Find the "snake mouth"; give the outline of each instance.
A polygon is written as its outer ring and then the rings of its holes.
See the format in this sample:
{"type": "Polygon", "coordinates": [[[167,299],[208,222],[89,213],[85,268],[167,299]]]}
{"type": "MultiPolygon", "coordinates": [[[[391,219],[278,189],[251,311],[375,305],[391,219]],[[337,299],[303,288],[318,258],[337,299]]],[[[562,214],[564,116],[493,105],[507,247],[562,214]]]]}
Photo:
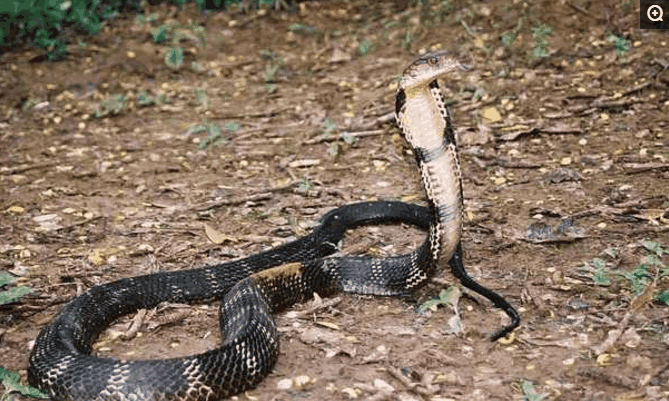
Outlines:
{"type": "Polygon", "coordinates": [[[399,87],[405,90],[420,90],[425,88],[432,82],[440,78],[444,78],[450,73],[456,71],[468,71],[472,69],[472,65],[468,57],[462,57],[449,50],[434,52],[423,55],[410,64],[404,71],[399,87]]]}

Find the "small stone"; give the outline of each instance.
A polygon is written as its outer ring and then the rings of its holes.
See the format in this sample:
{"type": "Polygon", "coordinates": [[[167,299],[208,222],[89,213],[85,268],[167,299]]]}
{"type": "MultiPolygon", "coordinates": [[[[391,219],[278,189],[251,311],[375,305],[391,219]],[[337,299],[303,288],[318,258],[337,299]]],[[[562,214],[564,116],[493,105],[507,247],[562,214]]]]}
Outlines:
{"type": "Polygon", "coordinates": [[[620,340],[626,347],[631,348],[635,348],[639,346],[641,342],[641,338],[637,332],[631,328],[624,332],[620,339],[620,340]]]}
{"type": "Polygon", "coordinates": [[[495,123],[501,121],[502,119],[501,115],[498,110],[494,107],[486,107],[483,111],[483,118],[489,123],[495,123]]]}
{"type": "Polygon", "coordinates": [[[294,387],[298,388],[298,389],[308,384],[313,382],[312,378],[306,375],[301,375],[296,377],[293,381],[294,387]]]}
{"type": "Polygon", "coordinates": [[[144,244],[140,244],[137,249],[143,253],[152,253],[154,252],[154,248],[150,245],[145,243],[144,244]]]}
{"type": "Polygon", "coordinates": [[[611,365],[611,359],[612,359],[610,354],[603,353],[598,356],[596,360],[597,360],[597,364],[601,366],[607,366],[611,365]]]}
{"type": "Polygon", "coordinates": [[[293,383],[292,379],[287,378],[285,379],[279,380],[277,384],[277,388],[281,390],[287,390],[291,388],[293,384],[293,383]]]}
{"type": "Polygon", "coordinates": [[[627,366],[633,369],[648,371],[651,370],[653,365],[651,360],[649,357],[643,356],[636,354],[627,357],[626,362],[627,366]]]}
{"type": "Polygon", "coordinates": [[[341,390],[349,399],[356,399],[358,398],[360,394],[355,389],[347,387],[341,390]]]}
{"type": "Polygon", "coordinates": [[[6,213],[15,214],[21,214],[26,210],[22,207],[20,206],[10,206],[10,207],[6,209],[6,213]]]}
{"type": "Polygon", "coordinates": [[[307,167],[315,166],[316,165],[320,164],[320,160],[318,159],[302,159],[300,160],[296,160],[289,163],[288,166],[292,168],[307,167]]]}
{"type": "Polygon", "coordinates": [[[105,259],[103,258],[102,251],[99,249],[94,249],[88,256],[88,261],[95,266],[100,266],[105,263],[105,259]]]}
{"type": "Polygon", "coordinates": [[[395,391],[395,388],[383,380],[379,379],[375,379],[373,383],[376,388],[385,392],[391,393],[395,391]]]}

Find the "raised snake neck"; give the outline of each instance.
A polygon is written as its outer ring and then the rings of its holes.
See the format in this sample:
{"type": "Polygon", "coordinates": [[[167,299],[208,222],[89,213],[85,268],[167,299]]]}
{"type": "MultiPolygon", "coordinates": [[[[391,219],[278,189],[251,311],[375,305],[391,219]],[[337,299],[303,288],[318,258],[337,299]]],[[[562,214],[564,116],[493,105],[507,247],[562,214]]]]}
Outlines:
{"type": "Polygon", "coordinates": [[[428,199],[428,209],[398,202],[377,202],[346,205],[327,214],[312,235],[274,250],[229,263],[185,271],[164,272],[120,280],[97,286],[71,301],[52,322],[41,331],[31,353],[28,374],[30,383],[46,391],[55,400],[91,401],[114,400],[171,400],[186,401],[217,400],[252,388],[270,372],[278,357],[278,334],[270,314],[309,297],[316,291],[325,296],[336,291],[382,295],[405,294],[425,282],[439,264],[447,261],[463,285],[487,297],[508,313],[513,322],[496,335],[506,334],[519,324],[517,313],[503,298],[473,281],[463,269],[460,244],[462,217],[461,177],[455,147],[455,135],[436,80],[462,65],[444,53],[421,57],[405,70],[396,99],[397,120],[416,156],[428,199]],[[220,348],[189,357],[160,360],[125,361],[90,356],[91,345],[100,332],[119,316],[141,308],[151,308],[162,302],[201,302],[214,298],[222,298],[221,323],[224,341],[220,348]],[[408,255],[379,259],[362,256],[325,256],[335,251],[345,229],[359,225],[399,221],[424,227],[427,219],[431,222],[428,237],[421,247],[408,255]]]}

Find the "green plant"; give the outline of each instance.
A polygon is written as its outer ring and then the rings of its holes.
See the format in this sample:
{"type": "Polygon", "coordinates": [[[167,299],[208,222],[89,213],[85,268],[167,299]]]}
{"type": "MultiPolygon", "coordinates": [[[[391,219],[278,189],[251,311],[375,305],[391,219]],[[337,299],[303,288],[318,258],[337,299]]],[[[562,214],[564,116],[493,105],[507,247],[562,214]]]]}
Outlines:
{"type": "Polygon", "coordinates": [[[162,104],[166,102],[165,96],[163,95],[154,96],[150,94],[146,91],[142,90],[136,94],[136,103],[138,107],[145,107],[153,105],[157,105],[162,104]]]}
{"type": "Polygon", "coordinates": [[[405,49],[408,49],[411,45],[413,41],[413,33],[409,31],[407,31],[400,41],[400,46],[405,49]]]}
{"type": "Polygon", "coordinates": [[[614,45],[616,52],[617,56],[621,63],[627,63],[627,57],[629,53],[630,45],[630,41],[618,36],[612,34],[608,36],[608,41],[614,45]]]}
{"type": "Polygon", "coordinates": [[[324,124],[323,133],[323,137],[328,138],[335,132],[337,131],[337,126],[335,122],[332,118],[326,118],[324,121],[323,126],[324,124]]]}
{"type": "MultiPolygon", "coordinates": [[[[21,297],[31,292],[30,288],[26,286],[18,286],[8,290],[0,291],[0,305],[11,303],[17,300],[21,297]]],[[[6,272],[0,272],[0,288],[11,284],[16,281],[16,277],[6,272]]]]}
{"type": "Polygon", "coordinates": [[[525,401],[540,401],[544,399],[547,395],[537,393],[533,383],[527,380],[522,380],[520,383],[520,389],[523,394],[525,401]]]}
{"type": "Polygon", "coordinates": [[[270,50],[261,50],[261,56],[268,61],[265,68],[264,77],[264,83],[269,84],[275,83],[276,78],[279,72],[283,65],[283,62],[280,56],[278,56],[270,50]]]}
{"type": "Polygon", "coordinates": [[[318,30],[310,26],[298,23],[294,23],[290,25],[289,25],[287,29],[291,32],[297,33],[300,34],[310,34],[318,32],[318,30]]]}
{"type": "Polygon", "coordinates": [[[25,0],[23,1],[0,1],[0,14],[3,18],[0,24],[0,47],[8,47],[27,42],[44,49],[48,60],[56,60],[62,58],[67,52],[67,40],[63,34],[71,29],[91,35],[99,31],[104,21],[117,15],[120,10],[138,11],[139,7],[139,1],[130,1],[112,0],[108,1],[92,0],[25,0]]]}
{"type": "Polygon", "coordinates": [[[418,310],[418,314],[424,313],[425,311],[434,307],[443,306],[450,306],[456,308],[458,302],[461,294],[460,290],[456,286],[451,286],[446,289],[442,289],[439,294],[438,298],[428,300],[421,305],[418,310]]]}
{"type": "Polygon", "coordinates": [[[162,26],[151,28],[150,32],[153,38],[154,42],[159,43],[163,42],[167,40],[167,26],[163,25],[160,25],[162,26]]]}
{"type": "Polygon", "coordinates": [[[165,64],[172,69],[177,70],[183,65],[183,54],[184,56],[183,49],[179,46],[175,47],[171,47],[166,50],[165,57],[165,64]]]}
{"type": "Polygon", "coordinates": [[[584,266],[582,268],[586,274],[590,274],[592,279],[594,283],[600,286],[608,286],[611,284],[611,280],[608,274],[605,261],[599,258],[594,258],[589,262],[584,262],[584,266]]]}
{"type": "MultiPolygon", "coordinates": [[[[221,127],[218,123],[212,122],[208,122],[206,123],[190,127],[186,135],[189,135],[194,133],[205,132],[207,133],[207,137],[200,142],[199,146],[201,149],[205,149],[215,143],[223,143],[228,139],[223,136],[221,127]]],[[[225,131],[229,132],[233,132],[238,130],[240,126],[237,122],[227,122],[224,127],[225,131]]]]}
{"type": "Polygon", "coordinates": [[[309,179],[305,177],[301,180],[299,185],[297,189],[298,191],[307,195],[307,197],[314,188],[314,186],[310,179],[309,179]]]}
{"type": "Polygon", "coordinates": [[[359,43],[358,49],[358,53],[363,56],[367,55],[368,54],[373,50],[374,46],[373,42],[367,39],[365,39],[359,43]]]}
{"type": "Polygon", "coordinates": [[[35,388],[21,384],[20,381],[20,377],[18,373],[11,373],[0,366],[0,383],[5,387],[5,391],[0,397],[0,401],[10,400],[10,393],[17,392],[25,396],[37,398],[48,398],[48,395],[35,388]]]}
{"type": "Polygon", "coordinates": [[[358,137],[354,136],[349,132],[347,131],[345,131],[341,133],[341,137],[344,142],[349,145],[353,145],[358,139],[358,137]]]}
{"type": "Polygon", "coordinates": [[[421,21],[427,25],[432,25],[447,22],[448,16],[452,14],[454,7],[450,0],[440,0],[433,4],[431,0],[419,0],[417,1],[421,8],[421,21]]]}
{"type": "Polygon", "coordinates": [[[196,88],[198,89],[195,89],[195,97],[196,101],[202,108],[207,109],[209,108],[210,103],[207,92],[205,89],[196,88]]]}
{"type": "Polygon", "coordinates": [[[525,17],[520,17],[517,24],[511,31],[508,31],[502,34],[501,39],[503,43],[507,46],[510,46],[517,37],[523,26],[525,21],[525,17]]]}
{"type": "Polygon", "coordinates": [[[127,108],[127,102],[126,97],[120,94],[116,94],[111,96],[107,99],[101,101],[98,105],[95,115],[96,118],[100,118],[105,117],[111,115],[118,115],[127,108]]]}
{"type": "MultiPolygon", "coordinates": [[[[600,286],[607,286],[611,284],[612,280],[611,276],[614,275],[624,279],[622,284],[629,286],[635,296],[641,295],[652,282],[669,276],[669,268],[662,260],[663,256],[669,254],[669,249],[654,241],[643,241],[642,244],[646,250],[647,254],[644,261],[633,269],[629,271],[615,272],[610,271],[605,261],[600,258],[594,258],[589,262],[585,262],[582,267],[582,271],[591,278],[594,283],[600,286]]],[[[669,290],[659,290],[654,295],[654,299],[659,302],[669,305],[669,290]]],[[[604,251],[605,256],[613,258],[617,257],[618,251],[614,248],[610,248],[604,251]]]]}
{"type": "Polygon", "coordinates": [[[537,23],[532,29],[532,35],[534,43],[532,50],[531,59],[534,60],[538,60],[549,56],[548,47],[548,38],[552,33],[552,28],[548,25],[541,23],[537,23]]]}

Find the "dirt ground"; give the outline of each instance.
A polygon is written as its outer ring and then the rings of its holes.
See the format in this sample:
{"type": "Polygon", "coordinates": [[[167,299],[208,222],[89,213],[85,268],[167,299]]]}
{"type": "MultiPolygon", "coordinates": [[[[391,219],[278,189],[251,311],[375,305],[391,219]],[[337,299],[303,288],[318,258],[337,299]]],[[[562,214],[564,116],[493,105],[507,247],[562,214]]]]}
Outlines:
{"type": "MultiPolygon", "coordinates": [[[[187,269],[249,255],[308,233],[317,218],[333,207],[361,200],[394,199],[420,203],[424,198],[415,166],[390,119],[398,74],[418,53],[454,47],[473,57],[473,69],[441,84],[457,122],[463,172],[466,216],[464,231],[465,266],[476,279],[504,295],[522,314],[522,325],[511,338],[493,344],[486,338],[508,320],[482,297],[464,293],[455,307],[440,307],[418,315],[416,307],[456,282],[445,268],[410,300],[343,295],[297,306],[276,317],[281,331],[281,356],[273,373],[254,390],[234,398],[240,400],[542,400],[669,400],[669,307],[653,297],[669,289],[669,278],[649,257],[644,240],[669,247],[669,37],[666,32],[638,30],[638,3],[626,1],[463,2],[433,1],[431,8],[407,7],[407,2],[321,1],[301,3],[297,13],[269,11],[201,13],[157,5],[143,21],[133,17],[111,21],[96,37],[77,37],[66,60],[49,64],[34,50],[19,50],[0,55],[0,265],[33,293],[0,309],[0,366],[26,377],[28,353],[36,334],[72,297],[98,283],[160,270],[187,269]],[[185,50],[180,68],[165,62],[167,48],[178,45],[185,50]],[[155,43],[150,29],[166,25],[166,42],[155,43]],[[646,262],[647,275],[630,275],[646,262]]],[[[202,352],[219,342],[217,304],[167,307],[147,316],[135,339],[123,340],[116,335],[127,330],[132,315],[111,327],[96,344],[97,354],[122,358],[161,358],[202,352]]],[[[407,252],[420,244],[425,234],[408,226],[359,228],[346,237],[345,252],[384,255],[407,252]]]]}

